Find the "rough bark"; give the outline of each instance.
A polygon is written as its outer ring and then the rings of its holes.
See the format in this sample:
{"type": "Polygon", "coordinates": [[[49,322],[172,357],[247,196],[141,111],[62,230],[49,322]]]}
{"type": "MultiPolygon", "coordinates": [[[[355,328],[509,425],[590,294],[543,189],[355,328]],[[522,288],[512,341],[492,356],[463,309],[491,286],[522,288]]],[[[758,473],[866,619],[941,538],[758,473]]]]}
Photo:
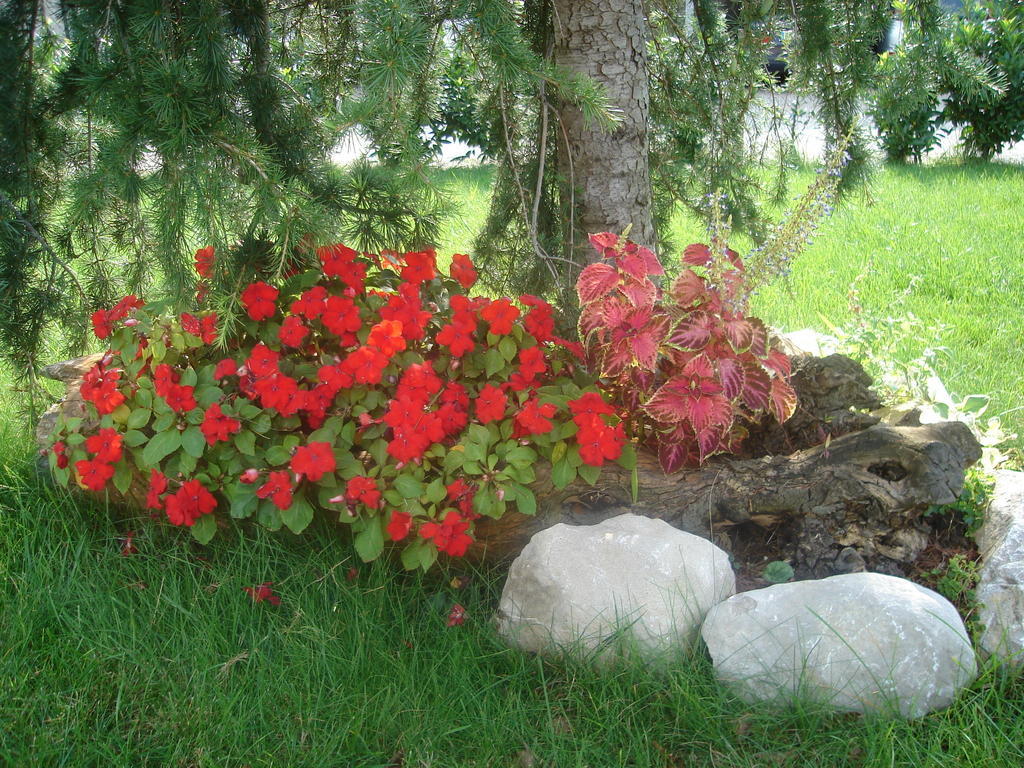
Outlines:
{"type": "MultiPolygon", "coordinates": [[[[867,569],[898,574],[906,570],[928,543],[922,513],[928,505],[954,502],[962,488],[965,469],[980,457],[980,446],[964,423],[950,422],[920,426],[890,426],[859,410],[880,405],[861,366],[848,358],[836,355],[824,358],[804,357],[794,360],[793,384],[799,399],[796,415],[785,425],[756,425],[746,457],[716,458],[703,467],[664,476],[654,456],[640,452],[637,503],[631,499],[632,474],[613,464],[605,468],[596,486],[578,482],[556,490],[544,465],[537,466],[538,515],[531,517],[509,512],[500,520],[480,519],[476,526],[477,542],[469,554],[472,559],[502,560],[515,556],[536,531],[557,523],[591,524],[628,510],[665,520],[684,530],[710,537],[732,553],[739,566],[754,569],[771,560],[788,560],[803,578],[867,569]]],[[[67,383],[68,395],[44,415],[36,432],[41,445],[46,445],[58,413],[76,416],[87,415],[79,391],[82,376],[100,357],[96,355],[46,367],[42,374],[67,383]]],[[[141,497],[127,502],[142,505],[141,497]]]]}
{"type": "Polygon", "coordinates": [[[559,66],[590,77],[604,87],[612,106],[621,111],[622,121],[610,132],[585,119],[578,107],[564,103],[558,111],[564,135],[559,143],[559,166],[564,177],[573,187],[577,256],[586,262],[595,256],[581,235],[606,231],[621,232],[631,224],[630,239],[654,249],[657,243],[652,214],[648,132],[649,98],[646,47],[649,32],[642,0],[554,0],[554,59],[559,66]]]}

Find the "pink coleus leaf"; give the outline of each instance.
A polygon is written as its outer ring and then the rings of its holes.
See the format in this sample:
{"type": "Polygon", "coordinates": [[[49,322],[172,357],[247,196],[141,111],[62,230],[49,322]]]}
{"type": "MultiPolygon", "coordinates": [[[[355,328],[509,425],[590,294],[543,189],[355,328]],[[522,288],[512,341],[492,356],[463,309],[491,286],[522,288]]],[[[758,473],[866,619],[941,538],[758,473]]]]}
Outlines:
{"type": "Polygon", "coordinates": [[[696,266],[707,267],[711,265],[712,257],[710,249],[706,244],[696,243],[687,246],[684,250],[682,259],[685,264],[696,266]]]}
{"type": "Polygon", "coordinates": [[[699,311],[691,314],[677,325],[670,334],[668,342],[673,345],[685,349],[691,349],[696,350],[704,348],[712,338],[712,331],[715,325],[714,317],[707,313],[699,311]]]}
{"type": "Polygon", "coordinates": [[[713,432],[719,436],[714,439],[719,440],[722,433],[731,425],[733,418],[733,409],[732,404],[723,394],[711,394],[691,397],[688,404],[689,410],[688,419],[693,424],[699,440],[703,441],[707,437],[707,433],[713,432]]]}
{"type": "Polygon", "coordinates": [[[669,291],[670,295],[681,309],[689,309],[695,305],[702,303],[706,297],[707,291],[706,281],[690,269],[685,269],[673,282],[669,291]]]}
{"type": "Polygon", "coordinates": [[[587,266],[581,273],[577,281],[577,292],[581,304],[589,304],[604,297],[619,284],[620,278],[618,271],[612,266],[602,263],[595,263],[587,266]]]}
{"type": "Polygon", "coordinates": [[[731,425],[731,419],[728,424],[722,423],[713,423],[696,432],[696,441],[701,462],[712,455],[727,451],[726,441],[731,425]]]}
{"type": "Polygon", "coordinates": [[[752,330],[749,350],[755,357],[763,359],[767,356],[768,333],[766,328],[760,318],[752,317],[746,319],[752,330]]]}
{"type": "Polygon", "coordinates": [[[753,342],[755,331],[754,325],[746,318],[740,315],[734,315],[726,312],[723,316],[722,330],[732,349],[739,353],[747,351],[753,342]]]}
{"type": "Polygon", "coordinates": [[[617,253],[620,239],[619,235],[609,232],[590,234],[588,238],[591,244],[602,257],[609,258],[613,256],[617,253]]]}
{"type": "Polygon", "coordinates": [[[779,376],[788,379],[791,373],[791,361],[788,355],[784,353],[776,347],[772,347],[769,351],[767,358],[764,362],[765,366],[776,373],[779,376]]]}
{"type": "Polygon", "coordinates": [[[719,379],[722,385],[723,393],[728,399],[733,400],[739,398],[744,388],[745,378],[744,368],[738,359],[729,357],[724,357],[717,360],[719,379]]]}
{"type": "Polygon", "coordinates": [[[696,440],[693,436],[687,441],[672,440],[662,436],[658,441],[658,453],[659,461],[663,470],[667,474],[671,474],[686,466],[693,466],[700,462],[696,449],[696,440]]]}
{"type": "Polygon", "coordinates": [[[747,407],[754,411],[761,411],[768,407],[770,392],[771,380],[768,374],[756,360],[748,360],[743,362],[744,376],[744,386],[742,394],[742,400],[747,407]]]}
{"type": "Polygon", "coordinates": [[[639,280],[627,277],[619,286],[619,290],[634,307],[641,308],[652,308],[658,295],[657,287],[653,282],[646,278],[639,280]]]}
{"type": "MultiPolygon", "coordinates": [[[[722,395],[720,384],[710,376],[704,377],[695,372],[688,373],[684,372],[667,380],[643,406],[644,410],[657,421],[672,424],[688,420],[696,430],[704,429],[711,423],[732,422],[732,406],[729,400],[722,395]]],[[[690,365],[700,362],[694,359],[690,365]]],[[[708,373],[712,373],[709,366],[708,373]]]]}
{"type": "Polygon", "coordinates": [[[780,424],[786,421],[795,411],[798,400],[795,391],[783,378],[772,378],[770,388],[770,400],[769,404],[771,413],[780,424]]]}
{"type": "Polygon", "coordinates": [[[647,248],[631,242],[626,245],[623,253],[618,258],[617,264],[620,270],[638,279],[646,278],[651,275],[659,275],[664,274],[664,268],[653,252],[647,248]]]}

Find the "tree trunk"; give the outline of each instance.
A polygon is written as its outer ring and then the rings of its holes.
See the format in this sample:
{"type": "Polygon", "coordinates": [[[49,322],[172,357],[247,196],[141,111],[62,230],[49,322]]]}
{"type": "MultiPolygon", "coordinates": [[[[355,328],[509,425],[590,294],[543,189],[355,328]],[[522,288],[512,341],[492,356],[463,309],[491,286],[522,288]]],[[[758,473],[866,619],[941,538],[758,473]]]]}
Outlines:
{"type": "Polygon", "coordinates": [[[586,75],[604,87],[611,105],[621,112],[621,122],[610,132],[587,120],[573,104],[563,104],[558,112],[564,133],[559,144],[559,165],[563,176],[571,186],[574,204],[574,256],[583,263],[594,259],[594,253],[585,240],[587,234],[606,231],[621,233],[631,224],[630,239],[653,249],[657,246],[653,221],[648,138],[649,95],[646,48],[649,32],[643,3],[639,0],[554,0],[554,60],[559,66],[586,75]]]}

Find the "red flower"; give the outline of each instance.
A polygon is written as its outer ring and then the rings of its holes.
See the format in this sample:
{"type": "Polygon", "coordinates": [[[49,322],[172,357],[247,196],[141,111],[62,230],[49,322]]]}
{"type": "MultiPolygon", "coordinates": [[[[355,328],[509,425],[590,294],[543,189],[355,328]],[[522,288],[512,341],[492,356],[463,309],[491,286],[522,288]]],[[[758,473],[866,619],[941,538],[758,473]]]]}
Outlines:
{"type": "Polygon", "coordinates": [[[176,493],[167,496],[165,500],[165,510],[171,523],[175,525],[186,526],[192,526],[198,518],[203,515],[212,513],[217,508],[217,502],[214,496],[203,486],[199,480],[193,479],[184,482],[176,493]]]}
{"type": "Polygon", "coordinates": [[[292,490],[288,471],[281,470],[269,472],[268,481],[257,490],[256,495],[262,499],[270,498],[273,504],[280,510],[288,509],[292,503],[292,490]]]}
{"type": "Polygon", "coordinates": [[[453,606],[447,618],[446,625],[447,627],[451,627],[461,625],[464,623],[466,614],[465,609],[461,604],[456,603],[453,606]]]}
{"type": "Polygon", "coordinates": [[[163,396],[168,406],[173,410],[180,413],[191,410],[198,406],[194,398],[194,387],[186,385],[181,385],[173,384],[163,396]]]}
{"type": "Polygon", "coordinates": [[[216,339],[216,325],[217,317],[216,313],[209,313],[200,319],[193,315],[188,313],[182,313],[180,317],[182,328],[185,332],[200,338],[206,344],[212,344],[216,339]]]}
{"type": "Polygon", "coordinates": [[[268,376],[279,371],[278,365],[280,358],[280,353],[272,350],[261,342],[254,346],[245,364],[248,371],[254,376],[258,378],[268,376]]]}
{"type": "Polygon", "coordinates": [[[377,349],[383,354],[390,357],[406,348],[406,341],[402,332],[402,322],[394,320],[384,320],[372,326],[366,345],[377,349]]]}
{"type": "Polygon", "coordinates": [[[291,460],[290,466],[293,472],[298,475],[303,475],[313,482],[317,482],[326,474],[334,471],[336,463],[331,444],[327,442],[313,442],[297,448],[291,460]]]}
{"type": "Polygon", "coordinates": [[[290,307],[290,311],[294,314],[302,315],[309,320],[317,319],[323,312],[326,307],[327,291],[323,286],[317,285],[304,292],[298,300],[294,300],[290,307]]]}
{"type": "Polygon", "coordinates": [[[398,541],[404,539],[410,531],[412,526],[412,518],[409,514],[396,510],[392,511],[390,520],[386,527],[387,533],[392,541],[398,541]]]}
{"type": "Polygon", "coordinates": [[[431,317],[431,313],[422,309],[422,304],[419,293],[419,284],[403,283],[398,287],[398,294],[390,297],[387,304],[379,310],[382,319],[401,321],[403,335],[408,341],[421,340],[424,336],[425,326],[431,317]]]}
{"type": "Polygon", "coordinates": [[[76,470],[80,477],[83,485],[90,490],[95,491],[99,491],[103,489],[108,481],[114,474],[114,467],[110,464],[104,462],[98,459],[91,460],[80,460],[75,463],[76,470]]]}
{"type": "Polygon", "coordinates": [[[524,318],[523,323],[526,330],[535,337],[539,343],[553,340],[554,328],[553,310],[550,304],[532,295],[525,294],[520,297],[520,302],[531,309],[524,318]]]}
{"type": "Polygon", "coordinates": [[[272,590],[272,586],[273,582],[265,582],[255,587],[242,587],[243,591],[250,595],[255,603],[257,603],[265,601],[275,606],[279,605],[281,601],[279,596],[275,595],[272,590]]]}
{"type": "Polygon", "coordinates": [[[241,294],[241,300],[250,318],[255,321],[262,321],[271,318],[276,312],[276,300],[279,294],[279,290],[262,281],[258,281],[249,285],[241,294]]]}
{"type": "Polygon", "coordinates": [[[419,535],[425,539],[432,539],[438,550],[453,556],[464,556],[473,540],[466,532],[471,524],[462,518],[459,512],[455,510],[448,510],[442,523],[430,522],[424,523],[419,530],[419,535]]]}
{"type": "Polygon", "coordinates": [[[390,363],[389,358],[376,349],[368,346],[363,346],[350,353],[347,358],[343,361],[342,366],[345,371],[351,374],[355,382],[363,384],[377,384],[381,382],[383,370],[390,363]]]}
{"type": "Polygon", "coordinates": [[[515,428],[513,432],[513,437],[520,437],[531,435],[545,434],[551,431],[554,426],[550,419],[556,414],[557,406],[551,403],[540,404],[537,398],[533,397],[529,399],[515,416],[515,428]]]}
{"type": "Polygon", "coordinates": [[[453,322],[444,326],[436,336],[437,344],[448,347],[450,354],[454,357],[460,357],[476,348],[473,336],[476,325],[475,320],[472,325],[458,322],[453,322]]]}
{"type": "Polygon", "coordinates": [[[467,484],[463,478],[457,478],[454,482],[446,486],[448,500],[452,501],[459,509],[466,519],[474,519],[478,516],[473,512],[473,502],[477,487],[467,484]]]}
{"type": "Polygon", "coordinates": [[[402,281],[419,284],[433,279],[436,275],[436,253],[430,249],[419,252],[410,252],[403,255],[406,265],[401,272],[402,281]]]}
{"type": "Polygon", "coordinates": [[[246,484],[252,484],[258,481],[259,477],[259,471],[255,468],[247,468],[239,477],[239,482],[246,484]]]}
{"type": "Polygon", "coordinates": [[[204,278],[211,278],[212,272],[214,261],[214,246],[207,246],[196,251],[195,256],[195,268],[198,274],[204,278]]]}
{"type": "Polygon", "coordinates": [[[600,394],[593,392],[587,392],[578,399],[567,401],[576,425],[582,429],[593,424],[604,424],[600,419],[600,415],[609,415],[614,414],[614,408],[603,400],[600,394]]]}
{"type": "Polygon", "coordinates": [[[217,402],[207,408],[200,429],[204,436],[208,445],[213,445],[219,441],[227,441],[231,435],[240,431],[241,427],[240,421],[223,414],[221,407],[217,402]]]}
{"type": "Polygon", "coordinates": [[[361,329],[363,324],[358,308],[352,300],[346,297],[336,296],[330,296],[326,301],[326,305],[321,317],[321,321],[325,328],[341,338],[343,346],[351,346],[358,343],[354,333],[361,329]]]}
{"type": "Polygon", "coordinates": [[[480,424],[487,424],[504,418],[507,401],[506,395],[498,388],[488,384],[481,389],[476,401],[476,415],[480,424]]]}
{"type": "Polygon", "coordinates": [[[292,315],[286,317],[279,330],[278,337],[283,344],[290,347],[300,347],[309,331],[298,316],[292,315]]]}
{"type": "Polygon", "coordinates": [[[213,376],[214,380],[219,381],[227,376],[237,374],[238,364],[233,358],[224,358],[216,365],[213,376]]]}
{"type": "Polygon", "coordinates": [[[145,505],[150,509],[162,509],[164,504],[160,497],[168,490],[168,481],[167,477],[155,469],[151,469],[150,478],[145,505]]]}
{"type": "Polygon", "coordinates": [[[86,441],[86,450],[94,454],[97,461],[113,464],[119,461],[122,456],[122,435],[112,428],[101,428],[96,435],[89,436],[86,441]]]}
{"type": "Polygon", "coordinates": [[[66,453],[67,445],[62,441],[57,441],[50,447],[56,458],[56,466],[61,469],[66,468],[69,464],[69,459],[66,453]]]}
{"type": "Polygon", "coordinates": [[[137,548],[132,541],[137,533],[133,530],[126,532],[124,537],[121,540],[120,554],[123,556],[129,556],[138,552],[137,548]]]}
{"type": "Polygon", "coordinates": [[[253,385],[253,390],[259,397],[260,404],[265,408],[275,408],[281,415],[288,416],[297,412],[299,404],[298,399],[300,394],[297,382],[287,375],[280,373],[274,373],[257,380],[253,385]]]}
{"type": "Polygon", "coordinates": [[[429,362],[410,365],[402,375],[397,387],[396,396],[419,404],[423,406],[427,404],[432,396],[442,389],[442,381],[435,373],[432,366],[429,362]]]}
{"type": "Polygon", "coordinates": [[[469,256],[464,254],[454,254],[452,258],[451,273],[451,277],[459,283],[464,290],[468,291],[477,280],[478,274],[469,256]]]}
{"type": "Polygon", "coordinates": [[[532,380],[546,372],[547,368],[547,364],[544,352],[539,346],[522,349],[519,352],[518,357],[520,365],[519,372],[525,379],[532,380]]]}
{"type": "Polygon", "coordinates": [[[357,476],[348,480],[346,487],[345,496],[347,500],[354,502],[360,502],[372,509],[377,509],[380,505],[381,493],[375,480],[371,478],[362,476],[357,476]]]}
{"type": "Polygon", "coordinates": [[[620,424],[613,428],[602,424],[580,429],[576,436],[579,443],[580,456],[584,463],[593,466],[602,466],[605,460],[613,460],[618,459],[626,442],[623,424],[620,424]]]}
{"type": "Polygon", "coordinates": [[[125,397],[117,388],[117,383],[121,373],[119,369],[105,370],[101,363],[97,363],[84,377],[80,392],[83,398],[93,404],[100,415],[110,414],[125,401],[125,397]]]}
{"type": "Polygon", "coordinates": [[[109,337],[112,332],[112,322],[109,311],[104,309],[98,309],[91,315],[91,319],[94,333],[98,339],[104,340],[109,337]]]}
{"type": "Polygon", "coordinates": [[[489,332],[496,335],[504,335],[512,332],[514,321],[520,316],[520,310],[511,304],[510,299],[502,298],[492,302],[480,312],[481,317],[490,324],[489,332]]]}
{"type": "Polygon", "coordinates": [[[359,253],[341,244],[317,248],[317,254],[322,264],[324,276],[332,276],[340,278],[357,293],[363,290],[366,271],[366,264],[355,260],[359,253]]]}

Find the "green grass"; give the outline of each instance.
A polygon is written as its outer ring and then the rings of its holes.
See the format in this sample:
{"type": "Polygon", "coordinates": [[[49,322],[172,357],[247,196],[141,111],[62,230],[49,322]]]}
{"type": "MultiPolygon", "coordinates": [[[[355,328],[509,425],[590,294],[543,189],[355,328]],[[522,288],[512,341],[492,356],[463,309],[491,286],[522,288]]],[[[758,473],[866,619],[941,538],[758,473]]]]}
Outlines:
{"type": "Polygon", "coordinates": [[[450,586],[450,575],[408,576],[389,563],[361,567],[351,580],[352,549],[326,526],[300,539],[252,532],[203,548],[140,521],[116,521],[104,508],[75,502],[45,487],[27,468],[23,444],[8,427],[0,514],[0,686],[0,764],[15,766],[518,766],[531,754],[538,766],[728,766],[732,768],[763,766],[1015,766],[1024,761],[1024,678],[991,668],[947,710],[913,722],[831,715],[810,705],[779,713],[744,704],[717,684],[704,653],[683,654],[662,674],[634,665],[599,673],[581,664],[546,662],[504,647],[491,626],[500,586],[499,573],[475,573],[461,591],[450,586]],[[255,604],[242,588],[272,580],[282,605],[255,604]],[[119,539],[127,528],[141,528],[138,554],[121,557],[119,539]],[[455,600],[467,606],[465,625],[446,628],[445,617],[455,600]]]}
{"type": "MultiPolygon", "coordinates": [[[[761,767],[825,765],[835,768],[1014,766],[1024,764],[1024,676],[989,666],[950,708],[914,722],[831,715],[809,704],[781,712],[744,704],[716,683],[704,652],[683,653],[665,673],[631,665],[599,673],[582,664],[545,662],[504,647],[491,626],[502,582],[499,571],[474,572],[463,590],[451,586],[451,573],[409,577],[392,564],[358,565],[348,544],[326,523],[301,538],[250,531],[226,534],[206,549],[159,525],[129,519],[51,489],[31,469],[30,435],[9,410],[0,414],[0,766],[422,766],[761,767]],[[272,581],[282,605],[254,604],[242,588],[272,581]],[[447,628],[444,618],[456,600],[468,608],[465,626],[447,628]],[[119,539],[129,529],[139,530],[137,555],[121,557],[119,539]]],[[[1023,208],[1020,169],[983,166],[890,170],[879,180],[872,207],[855,200],[838,213],[793,271],[793,298],[776,289],[759,297],[758,309],[772,322],[791,328],[820,325],[819,314],[844,325],[846,290],[874,254],[874,271],[861,281],[863,302],[881,312],[920,273],[905,306],[924,320],[950,326],[934,339],[907,339],[908,355],[927,342],[950,346],[952,365],[941,373],[956,392],[986,391],[1000,398],[995,410],[1013,408],[1020,399],[1022,266],[1015,212],[1023,208]]],[[[449,249],[467,251],[486,198],[489,170],[444,172],[473,211],[449,229],[449,249]]]]}

